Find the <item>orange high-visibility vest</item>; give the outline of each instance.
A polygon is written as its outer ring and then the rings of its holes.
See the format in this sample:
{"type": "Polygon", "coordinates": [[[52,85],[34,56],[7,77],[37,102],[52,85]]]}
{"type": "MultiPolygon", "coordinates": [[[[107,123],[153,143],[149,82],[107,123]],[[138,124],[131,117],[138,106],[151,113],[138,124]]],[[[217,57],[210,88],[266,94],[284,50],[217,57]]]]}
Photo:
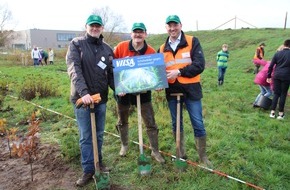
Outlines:
{"type": "MultiPolygon", "coordinates": [[[[164,55],[164,59],[166,66],[166,70],[172,70],[181,69],[188,65],[192,64],[192,61],[190,53],[192,46],[193,37],[192,36],[184,35],[187,42],[188,46],[184,47],[185,48],[178,49],[177,53],[174,58],[172,51],[168,51],[164,52],[164,50],[165,44],[161,45],[160,49],[160,53],[163,53],[164,55]]],[[[177,79],[180,83],[184,84],[195,83],[200,82],[200,75],[198,75],[196,76],[191,78],[179,76],[177,79]]],[[[168,79],[169,84],[170,83],[174,83],[176,79],[168,79]]]]}

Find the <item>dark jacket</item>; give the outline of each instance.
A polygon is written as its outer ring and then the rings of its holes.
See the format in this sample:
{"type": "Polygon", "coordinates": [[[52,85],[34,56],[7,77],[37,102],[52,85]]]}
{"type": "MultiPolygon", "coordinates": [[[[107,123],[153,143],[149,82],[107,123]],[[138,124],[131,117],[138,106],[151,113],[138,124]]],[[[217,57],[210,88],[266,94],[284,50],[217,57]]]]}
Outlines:
{"type": "Polygon", "coordinates": [[[113,51],[111,47],[103,41],[103,37],[101,34],[100,38],[95,38],[87,34],[84,36],[75,38],[70,42],[66,57],[66,61],[68,74],[71,80],[71,91],[70,98],[73,104],[81,97],[87,94],[93,95],[97,93],[100,93],[102,99],[100,103],[107,102],[108,98],[108,85],[114,90],[113,72],[112,62],[113,58],[113,51]]]}
{"type": "Polygon", "coordinates": [[[281,51],[276,52],[272,60],[268,70],[268,78],[271,78],[271,74],[273,71],[274,66],[276,65],[275,70],[273,76],[274,79],[278,79],[284,81],[290,81],[290,49],[286,48],[285,48],[281,51]]]}
{"type": "MultiPolygon", "coordinates": [[[[198,39],[198,38],[194,37],[193,39],[192,46],[190,53],[192,64],[186,66],[182,69],[180,69],[181,75],[181,76],[186,77],[194,77],[200,74],[204,71],[205,65],[205,60],[202,48],[198,39]]],[[[179,92],[184,94],[184,96],[190,99],[195,100],[199,100],[203,97],[202,92],[202,88],[200,82],[188,84],[182,84],[177,81],[179,80],[176,80],[174,84],[169,84],[169,88],[166,88],[166,97],[168,100],[176,97],[171,97],[170,94],[173,93],[179,92]]],[[[174,52],[170,46],[169,41],[169,36],[167,39],[165,43],[164,53],[171,53],[175,55],[179,49],[189,46],[185,38],[183,31],[182,32],[180,42],[174,52]]],[[[160,49],[157,51],[160,52],[160,49]]]]}

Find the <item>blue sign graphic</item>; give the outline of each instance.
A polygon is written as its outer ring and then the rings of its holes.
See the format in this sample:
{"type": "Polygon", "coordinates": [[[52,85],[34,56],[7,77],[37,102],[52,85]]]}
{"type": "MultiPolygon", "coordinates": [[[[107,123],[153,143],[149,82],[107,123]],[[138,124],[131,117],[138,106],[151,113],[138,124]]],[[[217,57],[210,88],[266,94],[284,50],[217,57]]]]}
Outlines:
{"type": "Polygon", "coordinates": [[[164,62],[164,56],[160,53],[155,53],[157,54],[152,54],[137,56],[118,59],[113,59],[114,72],[115,94],[124,93],[136,93],[151,90],[164,88],[168,88],[168,84],[166,76],[166,70],[164,62]]]}

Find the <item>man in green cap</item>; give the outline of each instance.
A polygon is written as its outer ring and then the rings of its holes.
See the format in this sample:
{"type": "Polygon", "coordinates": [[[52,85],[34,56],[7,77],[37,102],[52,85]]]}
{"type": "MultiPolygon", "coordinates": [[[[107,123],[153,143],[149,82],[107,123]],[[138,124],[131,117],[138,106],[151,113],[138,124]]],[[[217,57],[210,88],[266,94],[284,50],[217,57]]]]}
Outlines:
{"type": "MultiPolygon", "coordinates": [[[[115,58],[122,58],[135,56],[149,54],[153,54],[157,52],[151,46],[146,43],[145,39],[147,36],[147,30],[143,22],[140,23],[134,23],[132,27],[131,40],[124,41],[119,43],[115,48],[114,53],[115,58]]],[[[152,153],[151,151],[151,156],[155,158],[160,164],[165,162],[159,151],[158,144],[158,128],[155,122],[153,107],[151,101],[151,92],[150,90],[140,94],[141,104],[141,108],[142,118],[146,128],[146,132],[148,136],[152,153]]],[[[130,105],[136,105],[136,94],[127,94],[121,93],[116,96],[118,111],[118,121],[117,128],[120,134],[121,144],[120,156],[125,156],[127,152],[128,148],[128,121],[130,105]]]]}
{"type": "Polygon", "coordinates": [[[172,130],[174,138],[176,137],[177,109],[177,97],[172,95],[174,93],[182,93],[181,101],[180,124],[180,157],[187,160],[187,156],[185,150],[184,133],[183,120],[182,122],[183,115],[182,108],[185,103],[194,133],[196,147],[199,157],[201,163],[211,168],[212,166],[206,155],[206,132],[203,121],[202,108],[202,89],[200,81],[201,74],[205,68],[205,60],[202,48],[198,38],[184,34],[182,30],[182,24],[180,18],[176,15],[171,15],[166,18],[166,28],[168,35],[169,35],[164,44],[161,45],[158,51],[164,54],[164,59],[166,66],[167,77],[169,85],[169,87],[165,89],[166,97],[171,115],[172,123],[172,130]]]}
{"type": "Polygon", "coordinates": [[[71,88],[70,99],[73,105],[80,135],[80,139],[79,141],[81,152],[81,163],[83,171],[83,175],[76,183],[77,186],[84,186],[91,180],[95,173],[92,138],[91,121],[90,114],[93,110],[96,120],[96,126],[98,150],[99,164],[101,171],[108,171],[108,168],[104,165],[102,157],[102,152],[103,136],[105,128],[106,109],[106,105],[108,98],[108,85],[114,90],[113,73],[112,61],[113,59],[113,51],[111,47],[103,41],[103,37],[102,33],[104,28],[102,18],[97,15],[90,15],[87,20],[85,26],[86,28],[86,32],[84,36],[74,38],[69,45],[66,57],[67,70],[71,81],[71,88]],[[102,100],[96,104],[91,96],[99,93],[102,100]],[[83,106],[76,106],[76,102],[80,99],[82,100],[83,106]],[[89,105],[94,103],[94,109],[91,111],[89,105]]]}

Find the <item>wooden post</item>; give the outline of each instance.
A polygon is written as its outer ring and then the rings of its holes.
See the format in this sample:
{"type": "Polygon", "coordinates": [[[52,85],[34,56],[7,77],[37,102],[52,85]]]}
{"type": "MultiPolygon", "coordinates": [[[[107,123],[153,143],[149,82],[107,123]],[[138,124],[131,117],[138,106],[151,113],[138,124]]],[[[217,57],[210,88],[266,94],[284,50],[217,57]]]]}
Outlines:
{"type": "Polygon", "coordinates": [[[284,29],[285,30],[286,29],[287,19],[287,13],[289,12],[286,12],[285,20],[284,29]]]}

